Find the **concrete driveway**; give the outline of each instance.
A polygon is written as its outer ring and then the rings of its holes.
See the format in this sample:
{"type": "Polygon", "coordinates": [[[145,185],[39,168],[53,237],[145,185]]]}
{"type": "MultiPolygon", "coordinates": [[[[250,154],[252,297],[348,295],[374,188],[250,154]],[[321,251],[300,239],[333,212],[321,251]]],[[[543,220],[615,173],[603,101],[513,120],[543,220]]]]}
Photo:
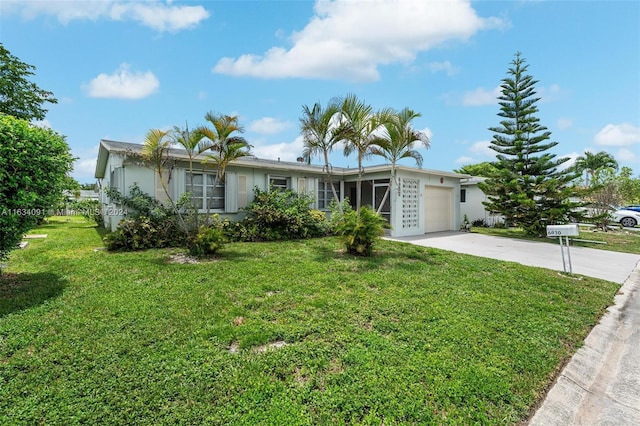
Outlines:
{"type": "MultiPolygon", "coordinates": [[[[556,379],[555,383],[530,421],[528,426],[573,425],[595,426],[600,425],[640,425],[640,255],[610,252],[602,250],[571,247],[571,257],[574,273],[600,278],[623,284],[612,305],[586,338],[584,344],[571,359],[556,379]]],[[[415,237],[393,239],[420,245],[562,271],[563,267],[559,244],[526,241],[469,233],[447,232],[415,237]]]]}

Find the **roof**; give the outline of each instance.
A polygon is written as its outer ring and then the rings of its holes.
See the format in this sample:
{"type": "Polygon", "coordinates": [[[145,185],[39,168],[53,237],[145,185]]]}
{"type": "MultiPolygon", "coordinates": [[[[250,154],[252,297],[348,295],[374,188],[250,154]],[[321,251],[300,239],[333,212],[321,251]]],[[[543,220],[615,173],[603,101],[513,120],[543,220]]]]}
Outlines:
{"type": "MultiPolygon", "coordinates": [[[[232,162],[231,165],[243,167],[257,168],[257,167],[270,170],[293,171],[324,173],[324,167],[321,165],[316,165],[299,162],[293,162],[276,160],[262,159],[253,156],[241,158],[232,162]]],[[[131,143],[108,140],[102,139],[100,144],[96,166],[95,177],[104,179],[108,158],[111,153],[133,153],[137,154],[141,153],[143,145],[131,143]]],[[[396,170],[414,172],[419,171],[422,173],[463,179],[472,177],[469,175],[443,171],[426,169],[422,169],[399,165],[396,170]]],[[[172,148],[168,151],[171,157],[178,160],[190,160],[186,150],[185,149],[172,148]]],[[[357,169],[340,167],[333,167],[332,174],[339,176],[352,175],[357,173],[357,169]]],[[[369,173],[376,172],[389,171],[391,166],[387,164],[364,167],[365,171],[369,173]]]]}

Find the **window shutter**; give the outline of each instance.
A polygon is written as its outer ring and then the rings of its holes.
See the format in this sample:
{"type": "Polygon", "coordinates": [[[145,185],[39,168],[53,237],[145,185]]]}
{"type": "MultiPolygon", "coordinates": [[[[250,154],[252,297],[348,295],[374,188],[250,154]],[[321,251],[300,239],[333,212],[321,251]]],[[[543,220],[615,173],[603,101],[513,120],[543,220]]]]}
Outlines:
{"type": "Polygon", "coordinates": [[[247,175],[238,175],[238,209],[245,208],[247,205],[247,175]]]}
{"type": "Polygon", "coordinates": [[[313,197],[314,201],[312,205],[312,208],[317,209],[318,207],[318,189],[317,187],[318,183],[318,179],[316,178],[307,178],[306,181],[306,192],[313,197]]]}
{"type": "MultiPolygon", "coordinates": [[[[121,167],[117,167],[112,170],[110,178],[110,187],[118,190],[122,195],[126,195],[124,192],[124,169],[121,167]]],[[[111,202],[111,198],[109,201],[111,202]]]]}
{"type": "Polygon", "coordinates": [[[224,199],[225,212],[230,213],[238,213],[238,174],[234,172],[226,172],[225,175],[225,201],[224,199]]]}
{"type": "Polygon", "coordinates": [[[298,178],[297,181],[297,192],[300,194],[305,193],[307,192],[306,183],[306,179],[304,178],[298,178]]]}

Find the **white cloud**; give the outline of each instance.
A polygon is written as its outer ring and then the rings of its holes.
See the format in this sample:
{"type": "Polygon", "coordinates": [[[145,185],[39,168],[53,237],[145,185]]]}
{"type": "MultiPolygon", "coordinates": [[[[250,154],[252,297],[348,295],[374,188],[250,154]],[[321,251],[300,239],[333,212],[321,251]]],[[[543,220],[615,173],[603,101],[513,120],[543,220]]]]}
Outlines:
{"type": "Polygon", "coordinates": [[[471,164],[475,162],[474,158],[466,156],[460,156],[462,157],[458,157],[455,161],[456,164],[463,165],[471,164]]]}
{"type": "Polygon", "coordinates": [[[262,134],[274,134],[279,133],[291,127],[292,127],[292,123],[288,121],[282,121],[275,118],[269,117],[265,117],[251,122],[248,128],[251,131],[262,134]]]}
{"type": "Polygon", "coordinates": [[[425,129],[419,130],[419,131],[425,134],[426,134],[430,141],[432,141],[433,135],[433,133],[431,129],[427,127],[423,128],[425,129]]]}
{"type": "Polygon", "coordinates": [[[486,89],[481,87],[469,92],[464,93],[462,99],[462,105],[467,106],[476,106],[493,105],[497,105],[497,98],[501,93],[501,88],[497,87],[491,90],[486,89]]]}
{"type": "Polygon", "coordinates": [[[442,62],[432,62],[427,65],[427,67],[430,71],[434,73],[442,71],[447,73],[446,74],[450,76],[457,74],[459,72],[459,68],[454,66],[448,61],[442,62]]]}
{"type": "Polygon", "coordinates": [[[582,156],[584,155],[574,151],[574,152],[569,153],[558,157],[555,159],[564,158],[569,158],[569,160],[561,165],[560,164],[560,169],[565,170],[574,165],[578,157],[582,156]]]}
{"type": "Polygon", "coordinates": [[[96,165],[97,161],[97,157],[92,157],[90,158],[79,158],[74,164],[74,168],[73,173],[74,177],[80,181],[84,182],[92,179],[95,173],[96,165]]]}
{"type": "Polygon", "coordinates": [[[495,157],[496,153],[497,152],[489,148],[489,146],[492,143],[489,141],[480,141],[472,144],[467,150],[472,153],[481,155],[485,157],[495,157]]]}
{"type": "Polygon", "coordinates": [[[572,119],[565,118],[561,118],[559,119],[558,119],[556,124],[559,130],[566,130],[572,127],[574,123],[572,119]]]}
{"type": "Polygon", "coordinates": [[[282,161],[295,161],[301,155],[303,148],[303,140],[301,136],[297,136],[292,142],[285,142],[273,144],[264,144],[260,141],[253,141],[252,154],[259,158],[275,160],[279,159],[282,161]]]}
{"type": "Polygon", "coordinates": [[[344,79],[354,81],[374,81],[380,78],[378,67],[385,64],[413,61],[418,53],[432,48],[450,40],[467,40],[478,31],[503,26],[504,22],[497,18],[482,18],[478,16],[468,0],[454,0],[445,2],[382,0],[370,0],[365,3],[346,0],[316,0],[315,13],[306,27],[290,36],[292,47],[272,47],[262,55],[245,54],[235,58],[226,57],[219,60],[213,69],[215,73],[263,78],[284,78],[288,77],[334,79],[344,79]]]}
{"type": "Polygon", "coordinates": [[[536,88],[536,97],[540,98],[540,103],[547,103],[556,101],[562,94],[562,90],[558,84],[553,84],[547,87],[540,87],[536,88]]]}
{"type": "Polygon", "coordinates": [[[44,119],[45,120],[37,120],[32,122],[31,124],[36,127],[48,129],[52,129],[52,125],[51,124],[48,120],[44,119]]]}
{"type": "Polygon", "coordinates": [[[594,140],[597,145],[612,146],[628,146],[640,143],[640,127],[637,127],[629,123],[615,124],[608,124],[595,135],[594,140]]]}
{"type": "Polygon", "coordinates": [[[640,162],[640,155],[636,152],[632,152],[631,150],[624,148],[620,148],[616,153],[614,157],[618,160],[618,161],[623,162],[631,163],[640,162]]]}
{"type": "Polygon", "coordinates": [[[154,93],[159,87],[159,81],[151,71],[144,72],[130,72],[128,64],[123,63],[113,74],[109,75],[104,73],[100,74],[84,87],[90,97],[103,98],[138,99],[144,98],[154,93]]]}
{"type": "Polygon", "coordinates": [[[2,13],[18,13],[25,19],[32,19],[40,15],[53,16],[60,22],[65,25],[75,20],[90,20],[107,19],[117,21],[134,21],[161,32],[174,32],[195,27],[202,21],[209,17],[209,12],[202,6],[179,6],[171,5],[171,1],[150,0],[142,2],[119,0],[69,1],[3,0],[2,13]]]}

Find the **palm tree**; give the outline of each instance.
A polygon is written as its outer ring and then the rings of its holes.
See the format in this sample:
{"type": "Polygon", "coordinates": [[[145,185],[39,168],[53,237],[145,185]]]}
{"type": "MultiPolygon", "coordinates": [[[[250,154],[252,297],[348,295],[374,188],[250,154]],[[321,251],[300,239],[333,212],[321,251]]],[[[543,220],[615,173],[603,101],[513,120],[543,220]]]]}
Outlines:
{"type": "Polygon", "coordinates": [[[358,99],[354,94],[348,94],[342,102],[340,113],[340,131],[343,136],[344,146],[344,155],[347,156],[354,152],[357,154],[358,164],[358,177],[356,185],[356,210],[359,211],[361,202],[361,186],[363,171],[362,162],[365,157],[369,155],[369,150],[373,143],[376,137],[376,133],[387,123],[392,121],[393,114],[393,110],[388,108],[374,113],[371,106],[358,99]]]}
{"type": "Polygon", "coordinates": [[[380,156],[384,158],[391,164],[390,182],[376,213],[380,213],[387,198],[391,190],[392,184],[396,184],[399,189],[399,183],[395,181],[396,175],[397,162],[405,158],[410,158],[414,159],[418,167],[422,166],[423,156],[415,149],[416,144],[420,144],[426,148],[430,148],[430,141],[428,136],[423,132],[414,129],[411,124],[412,120],[422,115],[408,108],[404,108],[394,116],[393,121],[384,124],[384,131],[382,135],[375,138],[374,143],[370,148],[369,152],[374,155],[380,156]]]}
{"type": "Polygon", "coordinates": [[[617,171],[619,165],[612,155],[604,151],[599,152],[595,154],[587,151],[584,156],[581,156],[576,159],[575,167],[580,173],[585,172],[586,174],[585,182],[586,186],[590,186],[589,177],[591,178],[591,186],[595,183],[596,176],[599,171],[607,168],[611,168],[617,171]]]}
{"type": "MultiPolygon", "coordinates": [[[[182,147],[187,153],[189,160],[189,174],[190,178],[189,183],[189,192],[191,195],[191,203],[193,206],[193,182],[194,178],[193,174],[193,165],[194,159],[200,155],[203,151],[203,136],[198,132],[190,132],[187,123],[184,129],[179,128],[179,127],[175,125],[171,135],[174,143],[182,147]]],[[[199,229],[199,217],[197,212],[193,215],[195,222],[195,229],[199,229]]]]}
{"type": "MultiPolygon", "coordinates": [[[[213,184],[213,188],[224,182],[225,178],[226,167],[234,160],[251,155],[250,150],[251,146],[244,137],[232,135],[235,133],[244,133],[244,128],[238,124],[238,117],[208,112],[205,116],[206,121],[210,123],[212,127],[207,127],[207,125],[199,126],[195,131],[205,139],[201,143],[201,148],[203,151],[211,151],[212,154],[207,155],[203,164],[214,164],[216,172],[213,184]]],[[[207,221],[209,221],[209,217],[211,202],[207,202],[207,221]]],[[[210,195],[213,196],[213,190],[210,195]]]]}
{"type": "Polygon", "coordinates": [[[183,231],[187,231],[185,223],[176,205],[169,192],[168,185],[170,178],[170,158],[169,153],[171,144],[169,131],[164,131],[157,129],[150,129],[146,134],[141,153],[143,160],[150,165],[150,166],[158,176],[162,187],[172,208],[177,216],[183,231]]]}
{"type": "Polygon", "coordinates": [[[340,111],[340,106],[338,101],[335,99],[330,102],[325,110],[319,103],[315,103],[311,110],[307,105],[303,106],[303,117],[300,118],[300,123],[304,146],[303,153],[303,158],[309,163],[314,155],[322,156],[324,163],[323,170],[327,175],[327,179],[331,187],[334,199],[338,202],[338,208],[342,214],[342,206],[332,179],[332,167],[329,161],[329,155],[335,146],[342,138],[335,119],[340,111]]]}

